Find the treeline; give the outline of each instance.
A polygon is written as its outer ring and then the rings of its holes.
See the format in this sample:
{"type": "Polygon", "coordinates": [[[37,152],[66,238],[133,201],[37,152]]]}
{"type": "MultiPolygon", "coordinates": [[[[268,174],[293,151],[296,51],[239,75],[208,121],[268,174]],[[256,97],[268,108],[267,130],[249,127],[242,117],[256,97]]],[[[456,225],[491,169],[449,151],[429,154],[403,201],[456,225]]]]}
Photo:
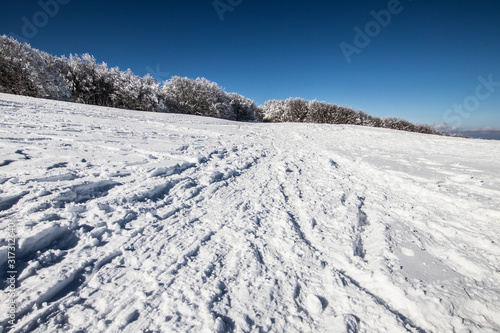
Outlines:
{"type": "Polygon", "coordinates": [[[238,94],[226,92],[215,83],[202,78],[194,80],[175,76],[162,85],[149,75],[141,78],[130,71],[120,71],[117,67],[111,68],[105,63],[97,63],[94,57],[88,54],[56,57],[33,48],[27,44],[22,44],[7,36],[0,36],[0,92],[95,105],[136,110],[193,114],[240,121],[255,120],[258,109],[253,101],[238,94]]]}
{"type": "Polygon", "coordinates": [[[263,120],[269,122],[298,122],[317,123],[340,124],[346,124],[385,128],[413,132],[443,135],[450,135],[447,133],[440,132],[427,125],[414,124],[408,121],[401,119],[392,117],[382,118],[372,116],[360,111],[356,111],[348,107],[316,101],[307,101],[301,98],[290,98],[286,100],[272,100],[265,102],[263,108],[263,120]]]}
{"type": "Polygon", "coordinates": [[[285,100],[270,100],[258,108],[254,101],[239,94],[227,92],[215,83],[202,78],[192,79],[175,76],[162,84],[149,75],[141,78],[130,71],[120,71],[118,67],[111,68],[105,63],[97,63],[94,57],[88,54],[56,57],[33,48],[27,44],[22,44],[10,37],[0,35],[0,92],[95,105],[145,111],[180,113],[214,117],[239,121],[300,122],[339,124],[347,124],[387,128],[422,133],[449,135],[448,133],[439,132],[427,125],[416,125],[402,119],[373,117],[361,111],[356,111],[350,108],[317,101],[307,101],[300,98],[292,98],[285,100]]]}

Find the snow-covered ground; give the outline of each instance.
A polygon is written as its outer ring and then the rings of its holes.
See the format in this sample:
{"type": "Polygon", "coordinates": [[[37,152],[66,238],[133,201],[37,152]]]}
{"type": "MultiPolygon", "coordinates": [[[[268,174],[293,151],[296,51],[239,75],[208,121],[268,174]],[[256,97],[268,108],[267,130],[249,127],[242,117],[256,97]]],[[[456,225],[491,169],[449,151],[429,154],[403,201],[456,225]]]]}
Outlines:
{"type": "Polygon", "coordinates": [[[0,326],[8,327],[7,229],[15,223],[19,239],[16,253],[18,322],[11,332],[405,332],[500,332],[500,142],[442,137],[364,127],[332,125],[239,123],[193,116],[127,111],[0,94],[0,239],[1,291],[0,326]]]}

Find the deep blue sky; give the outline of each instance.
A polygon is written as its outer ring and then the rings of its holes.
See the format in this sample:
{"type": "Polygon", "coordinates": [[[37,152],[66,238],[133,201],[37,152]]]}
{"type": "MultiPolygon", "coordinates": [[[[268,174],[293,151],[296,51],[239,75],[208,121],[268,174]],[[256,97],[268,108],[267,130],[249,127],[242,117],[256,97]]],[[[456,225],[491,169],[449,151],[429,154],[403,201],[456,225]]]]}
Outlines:
{"type": "MultiPolygon", "coordinates": [[[[216,82],[228,91],[241,93],[261,104],[267,100],[300,97],[345,105],[379,116],[395,116],[421,123],[441,123],[447,119],[449,125],[467,128],[491,127],[500,128],[500,86],[479,89],[481,99],[475,96],[480,76],[500,83],[500,1],[448,1],[400,0],[401,13],[392,15],[390,23],[371,39],[370,44],[351,56],[351,63],[347,62],[340,48],[342,41],[354,46],[355,26],[365,30],[366,24],[374,20],[370,12],[387,9],[389,1],[358,1],[354,0],[320,1],[278,1],[244,0],[231,11],[226,11],[222,22],[211,0],[141,1],[97,1],[59,0],[68,4],[60,5],[58,13],[27,40],[32,46],[56,55],[81,54],[87,52],[111,66],[118,66],[142,76],[152,69],[164,73],[152,73],[157,79],[164,80],[173,75],[203,77],[216,82]],[[454,104],[463,105],[464,100],[472,104],[461,113],[451,110],[454,104]]],[[[33,23],[36,16],[43,25],[43,10],[38,1],[2,1],[0,17],[0,34],[23,36],[23,17],[33,23]]],[[[225,4],[241,2],[237,0],[219,0],[225,4]]],[[[46,3],[57,0],[40,0],[46,3]]]]}

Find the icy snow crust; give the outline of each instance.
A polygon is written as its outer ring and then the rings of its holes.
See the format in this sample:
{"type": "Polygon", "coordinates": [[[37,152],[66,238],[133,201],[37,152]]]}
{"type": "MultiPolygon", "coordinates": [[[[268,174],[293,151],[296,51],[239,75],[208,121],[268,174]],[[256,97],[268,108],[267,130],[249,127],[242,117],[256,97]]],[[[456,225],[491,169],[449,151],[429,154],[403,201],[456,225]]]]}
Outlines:
{"type": "MultiPolygon", "coordinates": [[[[20,242],[17,253],[18,283],[18,322],[11,332],[453,332],[500,332],[500,141],[467,140],[363,127],[331,125],[239,123],[193,116],[127,111],[0,94],[0,227],[3,235],[9,223],[15,221],[20,242]]],[[[1,269],[0,326],[7,327],[6,235],[0,239],[1,269]]]]}

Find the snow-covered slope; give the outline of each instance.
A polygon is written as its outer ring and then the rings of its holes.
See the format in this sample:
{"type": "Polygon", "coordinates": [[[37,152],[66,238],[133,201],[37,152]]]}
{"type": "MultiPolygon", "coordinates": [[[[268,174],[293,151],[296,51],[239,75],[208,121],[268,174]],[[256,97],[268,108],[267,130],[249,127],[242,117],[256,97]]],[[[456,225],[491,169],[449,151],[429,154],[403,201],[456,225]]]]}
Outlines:
{"type": "Polygon", "coordinates": [[[0,326],[8,327],[7,232],[15,223],[20,243],[16,253],[18,322],[11,332],[359,332],[500,332],[500,142],[442,137],[355,126],[239,123],[192,116],[125,111],[0,94],[0,198],[1,258],[0,326]]]}

